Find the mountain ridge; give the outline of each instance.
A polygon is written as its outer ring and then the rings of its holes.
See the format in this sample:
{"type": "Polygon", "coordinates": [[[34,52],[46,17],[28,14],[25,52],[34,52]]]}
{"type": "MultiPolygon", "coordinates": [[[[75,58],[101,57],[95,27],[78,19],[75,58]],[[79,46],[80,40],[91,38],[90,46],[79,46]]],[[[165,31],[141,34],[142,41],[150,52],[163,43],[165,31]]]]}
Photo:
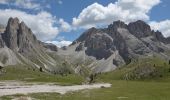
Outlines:
{"type": "Polygon", "coordinates": [[[61,48],[61,49],[56,46],[52,44],[42,42],[38,40],[29,27],[23,22],[19,22],[19,18],[10,18],[7,25],[6,29],[4,33],[0,34],[0,54],[4,56],[0,57],[1,64],[5,66],[13,64],[26,64],[35,68],[43,68],[43,71],[53,73],[59,73],[63,72],[66,68],[68,73],[71,73],[68,70],[73,71],[76,73],[82,73],[82,70],[86,69],[90,70],[95,73],[112,71],[121,66],[129,63],[135,59],[151,56],[158,56],[164,59],[169,59],[170,44],[169,39],[164,37],[161,32],[151,30],[150,26],[143,21],[139,20],[138,21],[127,24],[121,21],[116,21],[111,24],[106,28],[97,29],[93,27],[86,31],[68,47],[61,48]]]}
{"type": "MultiPolygon", "coordinates": [[[[80,44],[74,49],[78,52],[83,51],[83,48],[86,55],[94,57],[99,61],[103,59],[107,62],[107,59],[108,59],[115,54],[119,57],[117,58],[113,58],[113,62],[112,60],[113,65],[120,66],[125,63],[127,64],[131,62],[131,60],[140,58],[142,57],[155,56],[155,55],[167,60],[168,58],[169,60],[169,55],[167,55],[170,49],[168,38],[164,37],[161,32],[151,30],[150,26],[143,21],[139,20],[138,21],[127,24],[119,20],[120,21],[116,21],[111,24],[106,28],[97,29],[93,27],[86,31],[77,39],[70,45],[72,46],[78,44],[80,44]],[[117,63],[117,62],[121,62],[122,63],[117,63]]],[[[114,69],[115,66],[112,66],[108,67],[114,69]]],[[[106,62],[105,68],[107,66],[106,62]]]]}

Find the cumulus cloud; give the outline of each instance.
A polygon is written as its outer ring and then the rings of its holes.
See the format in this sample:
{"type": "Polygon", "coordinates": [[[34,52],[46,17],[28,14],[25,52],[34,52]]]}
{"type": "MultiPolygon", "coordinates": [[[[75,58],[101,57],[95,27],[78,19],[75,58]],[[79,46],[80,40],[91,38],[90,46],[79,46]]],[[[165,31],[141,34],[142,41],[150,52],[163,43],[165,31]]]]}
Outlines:
{"type": "Polygon", "coordinates": [[[0,0],[0,4],[8,4],[8,0],[0,0]]]}
{"type": "Polygon", "coordinates": [[[0,4],[2,4],[10,6],[15,6],[17,8],[27,9],[36,10],[40,10],[44,8],[50,8],[50,6],[48,5],[46,0],[44,1],[45,0],[40,1],[42,0],[0,0],[0,4]]]}
{"type": "Polygon", "coordinates": [[[0,10],[0,20],[1,18],[0,24],[6,25],[7,21],[8,21],[9,17],[18,17],[20,20],[25,22],[28,26],[29,27],[30,27],[39,40],[45,41],[54,39],[57,35],[59,32],[59,28],[54,26],[56,22],[56,18],[49,13],[44,11],[40,12],[36,14],[29,14],[25,12],[17,10],[9,9],[5,9],[7,10],[0,10]]]}
{"type": "Polygon", "coordinates": [[[64,3],[60,0],[58,2],[58,4],[62,5],[60,4],[62,4],[64,3]]]}
{"type": "Polygon", "coordinates": [[[54,44],[58,47],[60,48],[64,46],[68,46],[73,42],[69,41],[63,40],[61,41],[48,41],[45,43],[50,43],[54,44]]]}
{"type": "Polygon", "coordinates": [[[163,21],[158,22],[154,21],[150,22],[150,25],[152,29],[156,31],[157,30],[161,31],[165,37],[169,37],[170,35],[170,20],[165,20],[163,21]]]}
{"type": "Polygon", "coordinates": [[[14,5],[22,8],[31,9],[40,9],[41,8],[40,4],[33,2],[33,0],[14,0],[16,1],[12,4],[14,5]]]}
{"type": "Polygon", "coordinates": [[[93,3],[95,4],[90,5],[82,10],[78,17],[74,17],[73,20],[72,24],[76,27],[78,27],[80,26],[84,28],[88,28],[94,26],[102,24],[108,24],[113,21],[117,20],[121,20],[126,22],[127,23],[133,21],[140,20],[145,20],[145,21],[149,20],[149,18],[148,14],[151,9],[156,5],[160,3],[160,0],[118,0],[118,1],[113,4],[114,3],[111,3],[106,6],[104,6],[98,3],[93,3]]]}
{"type": "Polygon", "coordinates": [[[72,30],[71,25],[63,20],[61,17],[59,20],[60,27],[60,31],[64,32],[68,32],[72,30]]]}

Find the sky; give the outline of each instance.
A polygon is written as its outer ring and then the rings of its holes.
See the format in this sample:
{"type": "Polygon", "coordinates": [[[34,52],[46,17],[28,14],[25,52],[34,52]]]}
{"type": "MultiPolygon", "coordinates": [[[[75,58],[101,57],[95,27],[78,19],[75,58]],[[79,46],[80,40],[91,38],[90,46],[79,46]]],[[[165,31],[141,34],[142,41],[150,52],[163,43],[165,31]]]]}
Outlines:
{"type": "Polygon", "coordinates": [[[133,22],[138,20],[142,20],[149,24],[154,31],[158,30],[162,32],[165,37],[170,36],[170,15],[169,11],[170,7],[170,0],[0,0],[0,24],[5,25],[7,24],[8,18],[13,17],[19,17],[20,21],[24,21],[27,25],[27,26],[31,28],[33,32],[37,37],[40,40],[44,42],[56,44],[59,47],[66,46],[70,44],[82,34],[83,32],[92,27],[98,27],[96,28],[105,27],[117,20],[121,20],[128,24],[128,23],[133,22]]]}

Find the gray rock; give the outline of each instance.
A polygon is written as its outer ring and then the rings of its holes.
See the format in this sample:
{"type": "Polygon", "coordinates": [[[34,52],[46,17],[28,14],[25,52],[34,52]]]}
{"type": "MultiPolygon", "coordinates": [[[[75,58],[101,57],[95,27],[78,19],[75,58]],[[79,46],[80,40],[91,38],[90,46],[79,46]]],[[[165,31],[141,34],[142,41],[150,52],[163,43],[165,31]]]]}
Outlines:
{"type": "Polygon", "coordinates": [[[152,31],[149,25],[144,22],[144,21],[139,20],[135,22],[133,22],[128,24],[128,28],[129,32],[138,38],[140,38],[150,36],[152,35],[152,31]]]}
{"type": "Polygon", "coordinates": [[[5,33],[2,34],[2,37],[7,47],[13,50],[17,50],[18,49],[17,38],[19,26],[19,19],[17,18],[12,19],[14,18],[10,18],[7,25],[5,32],[5,33]]]}
{"type": "MultiPolygon", "coordinates": [[[[165,43],[166,41],[162,34],[163,33],[152,31],[149,25],[144,22],[140,20],[139,21],[133,22],[128,25],[121,21],[112,22],[114,23],[110,25],[109,24],[108,28],[102,29],[91,28],[85,32],[75,41],[73,45],[79,42],[81,43],[77,46],[76,51],[78,50],[82,50],[83,47],[87,47],[86,51],[85,52],[88,56],[92,56],[99,60],[104,58],[105,59],[106,59],[112,55],[113,55],[114,51],[118,51],[120,56],[122,57],[124,61],[121,62],[124,62],[129,63],[130,60],[137,57],[146,56],[153,53],[154,52],[158,52],[158,53],[166,51],[162,48],[166,46],[161,46],[161,43],[158,47],[157,43],[152,43],[152,41],[154,41],[165,43]],[[152,37],[152,40],[143,39],[143,38],[152,37]],[[82,45],[84,42],[84,46],[82,45]]],[[[114,58],[113,61],[116,66],[117,65],[119,65],[114,58]]]]}
{"type": "Polygon", "coordinates": [[[76,48],[75,51],[82,51],[84,48],[84,43],[81,42],[76,48]]]}
{"type": "Polygon", "coordinates": [[[47,49],[51,50],[52,51],[58,51],[58,49],[56,45],[49,43],[43,43],[43,46],[47,49]]]}
{"type": "Polygon", "coordinates": [[[4,42],[2,38],[2,35],[0,33],[0,48],[3,48],[5,46],[4,42]]]}

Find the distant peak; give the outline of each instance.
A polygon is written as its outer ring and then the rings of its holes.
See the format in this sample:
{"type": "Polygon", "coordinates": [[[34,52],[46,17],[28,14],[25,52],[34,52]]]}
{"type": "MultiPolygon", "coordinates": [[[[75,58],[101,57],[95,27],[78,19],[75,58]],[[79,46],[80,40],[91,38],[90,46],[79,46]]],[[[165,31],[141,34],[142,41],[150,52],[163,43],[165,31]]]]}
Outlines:
{"type": "Polygon", "coordinates": [[[136,23],[145,23],[145,21],[141,20],[137,20],[136,23]]]}
{"type": "Polygon", "coordinates": [[[122,25],[120,24],[125,24],[123,21],[119,20],[115,21],[114,20],[113,24],[117,24],[122,25]]]}
{"type": "Polygon", "coordinates": [[[120,28],[127,28],[127,23],[126,25],[123,21],[119,20],[118,21],[114,21],[112,25],[111,23],[108,27],[109,28],[115,29],[120,28]]]}
{"type": "Polygon", "coordinates": [[[8,21],[8,23],[19,23],[19,19],[16,17],[14,18],[10,17],[8,21]]]}
{"type": "Polygon", "coordinates": [[[149,25],[145,22],[141,20],[137,20],[139,21],[132,22],[128,24],[128,28],[130,32],[134,35],[139,38],[146,37],[152,35],[152,31],[149,25]]]}
{"type": "Polygon", "coordinates": [[[142,26],[140,25],[145,26],[149,26],[150,27],[146,22],[141,20],[137,20],[137,21],[129,23],[128,25],[132,25],[132,24],[140,26],[138,25],[142,26]]]}
{"type": "Polygon", "coordinates": [[[94,27],[93,27],[88,30],[89,31],[91,31],[98,30],[94,27]]]}

